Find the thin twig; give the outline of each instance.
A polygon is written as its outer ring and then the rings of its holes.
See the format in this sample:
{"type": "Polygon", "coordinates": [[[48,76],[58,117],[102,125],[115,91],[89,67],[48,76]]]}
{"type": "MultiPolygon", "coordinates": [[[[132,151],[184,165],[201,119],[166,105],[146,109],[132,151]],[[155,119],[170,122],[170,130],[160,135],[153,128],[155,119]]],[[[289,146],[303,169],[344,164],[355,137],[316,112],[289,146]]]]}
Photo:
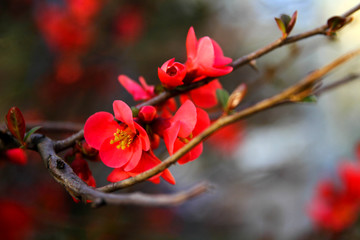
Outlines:
{"type": "Polygon", "coordinates": [[[320,88],[314,92],[314,95],[318,96],[333,89],[345,84],[353,81],[360,77],[360,75],[358,74],[350,74],[350,75],[340,80],[336,81],[333,83],[328,85],[321,88],[320,88]]]}
{"type": "MultiPolygon", "coordinates": [[[[325,24],[321,26],[313,29],[309,31],[285,38],[280,38],[278,39],[266,46],[249,54],[239,58],[233,61],[230,65],[231,66],[235,68],[238,68],[249,63],[249,62],[258,58],[271,51],[284,45],[285,45],[296,42],[300,40],[308,38],[317,35],[326,35],[327,31],[329,28],[328,24],[325,24]]],[[[341,16],[345,18],[348,17],[360,9],[360,4],[358,4],[358,5],[348,11],[341,16]]]]}
{"type": "MultiPolygon", "coordinates": [[[[328,23],[321,26],[313,29],[290,37],[284,38],[280,38],[271,43],[264,47],[246,55],[238,58],[228,65],[231,66],[235,69],[239,68],[264,55],[282,46],[289,44],[317,35],[326,35],[329,28],[328,23]]],[[[168,91],[163,92],[151,99],[142,103],[137,106],[139,108],[143,106],[150,105],[157,105],[162,103],[171,98],[187,92],[193,89],[197,88],[206,84],[217,78],[207,78],[200,81],[189,84],[190,85],[183,86],[179,89],[168,91]]],[[[354,7],[340,16],[344,17],[344,18],[348,17],[360,9],[360,3],[354,7]]]]}
{"type": "Polygon", "coordinates": [[[38,131],[54,132],[58,133],[59,132],[63,133],[63,132],[67,133],[68,132],[73,133],[71,132],[76,132],[80,131],[83,127],[83,124],[70,122],[62,122],[44,121],[39,121],[35,122],[26,122],[26,126],[27,130],[29,130],[34,127],[39,126],[41,126],[41,129],[38,131]]]}
{"type": "Polygon", "coordinates": [[[282,92],[274,96],[261,101],[243,110],[228,116],[221,117],[207,128],[202,133],[195,137],[188,143],[171,156],[166,159],[160,164],[149,170],[132,177],[119,182],[109,184],[105,186],[98,188],[99,191],[110,192],[130,186],[143,181],[161,172],[173,164],[198,144],[203,141],[216,131],[225,126],[244,118],[259,112],[273,107],[282,104],[286,101],[288,101],[290,97],[303,91],[308,88],[311,89],[313,85],[330,71],[340,65],[359,54],[360,54],[360,48],[339,58],[327,65],[311,73],[296,84],[286,89],[282,92]]]}
{"type": "Polygon", "coordinates": [[[72,146],[78,141],[82,140],[84,136],[84,131],[82,128],[80,131],[67,138],[63,140],[56,141],[54,144],[54,148],[56,152],[59,152],[72,146]]]}

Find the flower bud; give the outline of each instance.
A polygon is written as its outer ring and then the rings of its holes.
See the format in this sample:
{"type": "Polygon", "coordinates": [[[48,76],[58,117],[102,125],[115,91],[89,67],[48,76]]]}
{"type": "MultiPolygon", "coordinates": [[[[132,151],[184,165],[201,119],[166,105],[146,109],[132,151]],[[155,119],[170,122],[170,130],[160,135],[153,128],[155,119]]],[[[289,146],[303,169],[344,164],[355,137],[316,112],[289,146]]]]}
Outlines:
{"type": "Polygon", "coordinates": [[[230,94],[227,104],[227,111],[230,111],[236,108],[240,103],[244,97],[246,93],[247,89],[246,85],[244,83],[240,85],[230,94]]]}
{"type": "Polygon", "coordinates": [[[155,117],[157,112],[156,113],[156,108],[152,106],[145,106],[140,109],[138,116],[143,122],[148,123],[152,121],[155,117]]]}
{"type": "Polygon", "coordinates": [[[165,87],[169,88],[173,88],[178,86],[183,85],[183,79],[185,78],[186,72],[186,66],[178,62],[177,61],[176,63],[174,58],[165,62],[161,67],[162,68],[158,68],[158,75],[160,80],[165,87]]]}

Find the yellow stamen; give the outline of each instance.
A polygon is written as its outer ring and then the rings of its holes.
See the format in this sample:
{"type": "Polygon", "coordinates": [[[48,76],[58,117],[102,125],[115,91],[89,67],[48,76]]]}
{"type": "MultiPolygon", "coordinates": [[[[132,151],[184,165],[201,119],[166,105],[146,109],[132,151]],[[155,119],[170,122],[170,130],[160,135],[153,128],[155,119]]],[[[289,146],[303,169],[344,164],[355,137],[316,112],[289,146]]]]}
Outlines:
{"type": "Polygon", "coordinates": [[[129,128],[125,128],[124,130],[117,129],[117,130],[114,134],[114,138],[110,140],[110,144],[118,143],[116,147],[117,149],[121,149],[123,150],[129,147],[130,147],[131,143],[132,143],[135,136],[135,135],[129,128]]]}

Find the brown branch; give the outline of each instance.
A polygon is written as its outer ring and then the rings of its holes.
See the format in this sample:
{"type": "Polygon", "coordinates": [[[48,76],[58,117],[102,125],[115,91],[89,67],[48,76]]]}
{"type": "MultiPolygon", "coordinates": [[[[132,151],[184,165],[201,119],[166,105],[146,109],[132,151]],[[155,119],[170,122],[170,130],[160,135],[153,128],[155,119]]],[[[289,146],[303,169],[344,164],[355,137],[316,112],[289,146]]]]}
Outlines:
{"type": "MultiPolygon", "coordinates": [[[[282,46],[289,44],[317,35],[326,35],[329,28],[328,23],[321,26],[313,29],[290,37],[284,38],[280,38],[266,46],[253,52],[239,58],[235,60],[232,63],[228,64],[235,69],[239,68],[264,55],[282,46]]],[[[207,78],[200,81],[192,83],[170,91],[166,91],[161,93],[155,97],[138,105],[138,108],[148,105],[158,105],[173,97],[177,96],[181,94],[204,85],[217,78],[207,78]]],[[[346,18],[348,17],[360,9],[360,3],[348,11],[340,16],[346,18]]]]}
{"type": "MultiPolygon", "coordinates": [[[[298,34],[294,36],[285,38],[280,38],[278,39],[266,46],[249,54],[239,58],[233,61],[230,65],[231,66],[235,68],[235,69],[247,64],[251,61],[256,59],[264,55],[269,52],[278,48],[284,45],[296,42],[300,40],[308,38],[317,35],[326,35],[329,28],[328,24],[321,25],[323,26],[318,27],[306,32],[298,34]]],[[[346,18],[348,17],[360,9],[360,4],[359,4],[340,16],[346,18]]]]}
{"type": "Polygon", "coordinates": [[[85,183],[74,173],[72,169],[63,159],[56,155],[54,142],[49,138],[39,134],[33,134],[30,139],[28,144],[29,148],[33,149],[39,152],[49,172],[58,183],[62,184],[71,195],[86,202],[86,200],[91,200],[93,206],[100,206],[109,204],[116,205],[127,205],[150,206],[176,206],[205,192],[211,187],[207,182],[200,183],[193,187],[187,190],[172,194],[147,194],[141,193],[119,194],[111,194],[102,192],[90,187],[85,183]]]}
{"type": "Polygon", "coordinates": [[[68,148],[72,146],[78,141],[82,140],[84,137],[84,131],[82,128],[80,131],[67,138],[63,140],[56,141],[54,144],[54,148],[56,152],[59,152],[68,148]]]}
{"type": "Polygon", "coordinates": [[[223,127],[239,120],[253,115],[261,111],[272,108],[285,102],[294,102],[289,99],[295,95],[301,93],[305,90],[310,90],[308,94],[312,94],[313,87],[317,81],[326,75],[330,71],[354,57],[360,53],[360,49],[349,53],[339,58],[327,65],[311,73],[296,84],[286,89],[282,92],[274,96],[261,101],[243,110],[230,115],[221,117],[207,128],[202,133],[195,137],[187,144],[173,155],[164,160],[163,162],[155,167],[136,176],[119,182],[109,184],[105,186],[98,188],[99,191],[110,192],[130,186],[143,181],[161,172],[173,164],[198,144],[203,141],[216,131],[223,127]]]}
{"type": "MultiPolygon", "coordinates": [[[[73,145],[77,141],[83,139],[83,132],[82,130],[67,139],[55,142],[44,136],[37,134],[33,134],[30,139],[29,147],[37,150],[40,154],[53,178],[65,187],[73,196],[92,201],[95,206],[99,206],[103,204],[130,204],[148,206],[167,206],[179,204],[208,190],[208,184],[201,184],[187,191],[175,194],[163,195],[150,195],[137,193],[131,194],[109,194],[103,192],[111,192],[143,181],[161,172],[173,164],[180,158],[198,144],[203,141],[213,133],[223,127],[234,122],[259,112],[281,104],[297,94],[301,93],[305,90],[312,89],[313,85],[322,77],[331,70],[356,55],[360,53],[360,50],[357,50],[336,60],[328,65],[312,73],[306,77],[297,84],[272,97],[259,102],[254,105],[232,115],[221,117],[208,128],[192,140],[186,145],[174,154],[166,159],[159,165],[134,177],[96,189],[94,189],[85,184],[73,171],[70,166],[59,157],[55,153],[73,145]]],[[[238,68],[263,55],[283,45],[291,43],[316,35],[325,34],[328,27],[326,24],[310,31],[284,39],[279,39],[261,49],[240,58],[236,60],[231,64],[234,68],[238,68]]],[[[208,78],[201,81],[170,91],[165,92],[138,106],[149,105],[156,105],[162,103],[168,99],[175,96],[201,86],[213,80],[213,78],[208,78]]],[[[348,16],[360,8],[360,4],[355,7],[343,15],[344,18],[348,16]]]]}
{"type": "Polygon", "coordinates": [[[333,83],[328,85],[321,88],[320,88],[314,92],[314,95],[318,96],[322,94],[340,86],[346,84],[355,80],[360,77],[360,75],[358,74],[350,74],[350,75],[344,78],[333,83]]]}
{"type": "Polygon", "coordinates": [[[26,126],[27,130],[29,130],[34,127],[39,126],[41,126],[41,129],[39,131],[53,132],[58,133],[58,132],[62,133],[66,132],[64,133],[70,132],[70,133],[79,131],[83,128],[83,124],[70,122],[62,122],[42,121],[39,121],[35,122],[26,122],[26,126]]]}

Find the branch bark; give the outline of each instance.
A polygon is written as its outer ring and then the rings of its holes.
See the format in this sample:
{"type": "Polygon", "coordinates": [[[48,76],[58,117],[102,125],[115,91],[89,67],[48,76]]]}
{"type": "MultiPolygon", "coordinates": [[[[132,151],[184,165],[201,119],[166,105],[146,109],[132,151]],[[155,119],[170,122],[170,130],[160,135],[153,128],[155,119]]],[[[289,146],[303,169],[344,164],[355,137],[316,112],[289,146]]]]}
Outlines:
{"type": "Polygon", "coordinates": [[[282,92],[272,97],[263,100],[243,110],[230,115],[221,117],[200,134],[194,138],[182,148],[178,150],[175,154],[167,158],[160,164],[155,167],[136,176],[119,182],[109,184],[105,186],[98,188],[99,191],[109,192],[128,187],[145,180],[161,172],[173,164],[198,144],[203,141],[216,131],[225,126],[237,121],[253,115],[257,113],[284,103],[294,103],[294,101],[289,99],[305,91],[309,90],[308,94],[314,94],[314,87],[316,82],[318,81],[333,69],[354,57],[360,54],[360,48],[339,58],[327,65],[311,73],[294,85],[286,89],[282,92]]]}
{"type": "MultiPolygon", "coordinates": [[[[239,58],[235,60],[231,63],[229,65],[236,69],[248,64],[252,61],[280,47],[289,44],[314,36],[319,35],[325,35],[329,29],[328,23],[321,26],[313,29],[290,37],[285,38],[280,38],[271,43],[264,47],[246,55],[239,58]]],[[[189,84],[180,88],[169,91],[166,91],[161,93],[155,97],[147,101],[142,103],[137,106],[139,108],[143,106],[150,105],[156,105],[160,104],[164,102],[170,98],[174,97],[186,92],[204,85],[217,78],[207,78],[200,81],[189,84]]],[[[360,9],[360,3],[341,15],[341,17],[347,18],[360,9]]]]}
{"type": "Polygon", "coordinates": [[[45,165],[52,176],[57,182],[64,186],[65,189],[73,196],[85,202],[87,200],[91,200],[93,206],[97,207],[108,204],[119,205],[156,206],[175,206],[195,197],[196,197],[209,190],[210,186],[207,182],[200,183],[193,187],[187,190],[172,194],[146,194],[142,193],[110,194],[99,191],[89,186],[85,183],[75,174],[70,166],[61,158],[56,154],[54,141],[49,138],[39,134],[33,134],[30,138],[28,145],[30,149],[38,151],[45,165]]]}

